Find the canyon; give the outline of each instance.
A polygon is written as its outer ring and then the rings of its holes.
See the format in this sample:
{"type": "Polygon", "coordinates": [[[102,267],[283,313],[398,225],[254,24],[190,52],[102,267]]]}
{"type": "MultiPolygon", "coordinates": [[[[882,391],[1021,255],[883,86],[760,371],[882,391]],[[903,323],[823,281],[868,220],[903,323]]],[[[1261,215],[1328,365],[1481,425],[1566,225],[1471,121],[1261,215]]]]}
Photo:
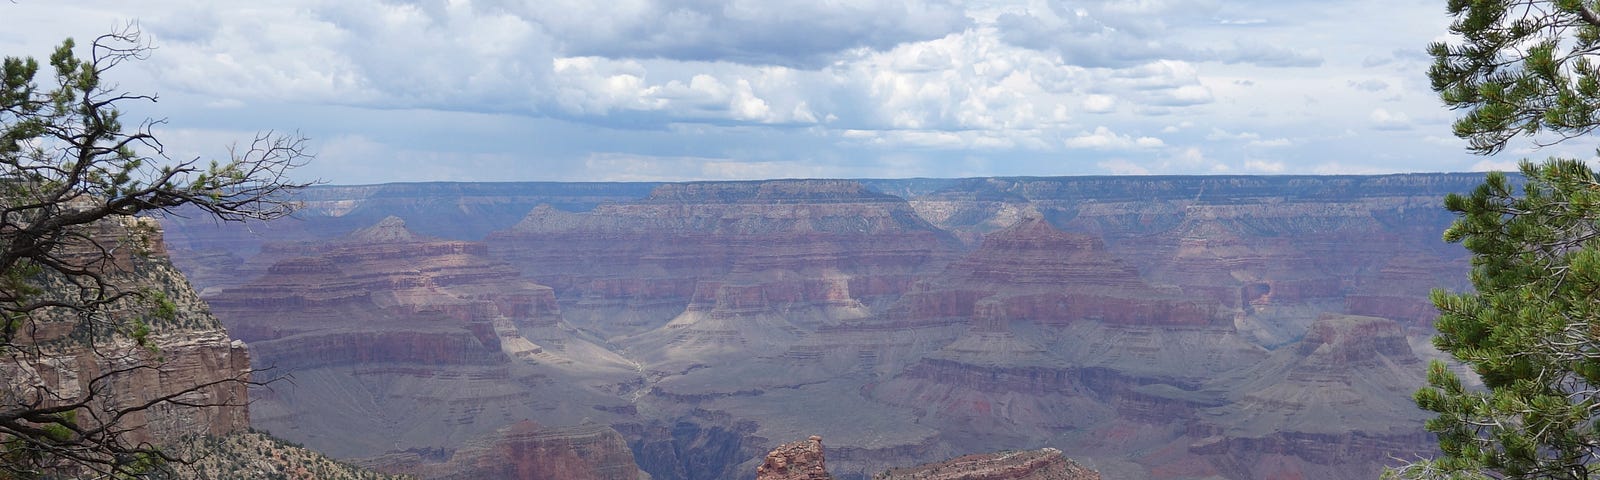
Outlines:
{"type": "Polygon", "coordinates": [[[1410,174],[1381,176],[987,178],[582,184],[402,184],[306,189],[298,217],[265,224],[225,225],[177,217],[163,219],[173,257],[232,336],[250,345],[250,364],[283,381],[251,391],[250,424],[312,448],[383,470],[440,478],[477,468],[535,469],[584,463],[600,478],[710,479],[751,477],[781,441],[818,435],[827,439],[827,470],[834,479],[866,479],[882,472],[974,453],[1051,449],[1108,478],[1375,478],[1384,465],[1434,449],[1411,399],[1432,350],[1430,289],[1466,289],[1467,252],[1439,238],[1453,217],[1440,206],[1444,194],[1471,190],[1481,174],[1410,174]]]}

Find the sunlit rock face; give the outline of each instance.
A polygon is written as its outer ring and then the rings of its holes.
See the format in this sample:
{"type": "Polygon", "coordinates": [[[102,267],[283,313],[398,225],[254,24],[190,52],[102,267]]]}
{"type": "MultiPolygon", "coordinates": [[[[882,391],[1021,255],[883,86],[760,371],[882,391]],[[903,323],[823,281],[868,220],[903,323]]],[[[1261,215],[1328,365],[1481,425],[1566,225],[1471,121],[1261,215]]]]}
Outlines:
{"type": "Polygon", "coordinates": [[[394,450],[450,451],[524,418],[546,425],[608,424],[625,438],[640,468],[660,480],[748,476],[779,441],[819,434],[828,439],[828,471],[847,479],[974,452],[1055,447],[1110,478],[1344,478],[1375,475],[1389,459],[1430,451],[1409,393],[1419,385],[1434,313],[1426,300],[1431,288],[1465,289],[1466,252],[1438,239],[1452,217],[1438,205],[1445,193],[1470,190],[1480,174],[1326,177],[1004,178],[890,181],[799,180],[567,187],[460,184],[454,192],[402,185],[321,191],[316,204],[344,210],[342,216],[310,216],[294,229],[272,230],[246,250],[238,234],[186,229],[182,238],[239,264],[237,277],[202,285],[224,323],[255,346],[258,366],[271,360],[295,371],[296,385],[260,392],[256,423],[309,445],[325,444],[343,456],[371,456],[394,450]],[[464,227],[454,241],[418,233],[417,225],[479,225],[453,216],[478,213],[488,197],[522,199],[520,214],[492,208],[494,228],[464,227]]]}

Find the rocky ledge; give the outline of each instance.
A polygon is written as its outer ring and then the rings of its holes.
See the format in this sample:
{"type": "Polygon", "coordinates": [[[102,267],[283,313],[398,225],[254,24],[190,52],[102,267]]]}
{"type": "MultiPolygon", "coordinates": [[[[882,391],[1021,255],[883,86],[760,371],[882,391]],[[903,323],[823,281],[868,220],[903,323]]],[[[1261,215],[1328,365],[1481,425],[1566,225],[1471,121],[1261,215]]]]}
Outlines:
{"type": "Polygon", "coordinates": [[[832,480],[832,476],[826,471],[824,453],[820,436],[811,436],[808,440],[795,442],[783,445],[769,453],[762,465],[757,468],[757,480],[832,480]]]}
{"type": "MultiPolygon", "coordinates": [[[[897,468],[872,476],[873,480],[1101,480],[1100,474],[1064,457],[1058,449],[1044,448],[1039,450],[1013,451],[966,455],[942,462],[932,463],[905,468],[897,468]]],[[[770,452],[763,463],[757,469],[757,480],[833,480],[832,475],[826,470],[824,449],[819,436],[812,436],[805,440],[784,444],[770,452]]]]}
{"type": "Polygon", "coordinates": [[[1037,450],[1004,452],[968,455],[942,462],[927,464],[915,467],[894,469],[874,476],[875,480],[1100,480],[1100,474],[1064,457],[1058,449],[1044,448],[1037,450]]]}

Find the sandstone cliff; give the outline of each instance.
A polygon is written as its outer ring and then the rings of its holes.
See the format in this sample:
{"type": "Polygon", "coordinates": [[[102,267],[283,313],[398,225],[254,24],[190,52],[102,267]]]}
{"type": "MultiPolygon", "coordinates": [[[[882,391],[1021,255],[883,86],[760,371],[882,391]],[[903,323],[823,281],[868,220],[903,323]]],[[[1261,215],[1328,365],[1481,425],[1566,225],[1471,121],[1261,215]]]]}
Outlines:
{"type": "MultiPolygon", "coordinates": [[[[68,254],[92,260],[88,266],[117,291],[138,293],[111,304],[86,324],[77,314],[47,310],[36,312],[38,322],[19,341],[25,348],[7,349],[0,365],[0,387],[5,389],[4,401],[29,401],[44,390],[53,395],[40,400],[46,404],[68,404],[86,399],[118,410],[176,394],[175,402],[162,402],[149,409],[130,412],[118,425],[128,430],[123,439],[133,444],[144,442],[162,444],[192,435],[220,435],[245,429],[250,421],[246,383],[251,377],[248,351],[242,342],[232,340],[165,255],[160,225],[150,219],[108,219],[89,226],[89,234],[111,255],[100,260],[100,249],[82,245],[67,245],[68,254]],[[134,324],[141,322],[149,326],[148,344],[140,345],[130,336],[134,324]],[[155,298],[166,299],[170,315],[153,314],[155,298]]],[[[63,279],[45,274],[37,279],[45,295],[68,296],[74,289],[63,279]]],[[[82,413],[79,421],[91,424],[97,416],[82,413]]]]}

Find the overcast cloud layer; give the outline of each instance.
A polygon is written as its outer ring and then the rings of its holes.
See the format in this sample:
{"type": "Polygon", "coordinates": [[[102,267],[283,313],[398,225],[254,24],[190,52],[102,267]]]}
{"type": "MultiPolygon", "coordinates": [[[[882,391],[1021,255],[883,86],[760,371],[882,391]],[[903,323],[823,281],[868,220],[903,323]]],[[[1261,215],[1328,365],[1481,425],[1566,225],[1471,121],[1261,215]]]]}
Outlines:
{"type": "Polygon", "coordinates": [[[160,95],[159,104],[131,106],[129,113],[170,119],[160,134],[180,155],[210,155],[263,129],[299,130],[312,137],[320,157],[301,174],[339,184],[444,180],[653,180],[1014,175],[1367,173],[1506,169],[1522,156],[1592,155],[1592,145],[1573,142],[1542,151],[1512,150],[1493,158],[1469,156],[1448,128],[1453,117],[1427,88],[1425,44],[1445,38],[1444,0],[1269,1],[1145,0],[1132,1],[758,0],[529,0],[448,1],[300,0],[245,2],[19,0],[0,4],[0,54],[43,56],[65,36],[85,41],[134,20],[157,48],[148,60],[114,72],[123,88],[160,95]]]}

